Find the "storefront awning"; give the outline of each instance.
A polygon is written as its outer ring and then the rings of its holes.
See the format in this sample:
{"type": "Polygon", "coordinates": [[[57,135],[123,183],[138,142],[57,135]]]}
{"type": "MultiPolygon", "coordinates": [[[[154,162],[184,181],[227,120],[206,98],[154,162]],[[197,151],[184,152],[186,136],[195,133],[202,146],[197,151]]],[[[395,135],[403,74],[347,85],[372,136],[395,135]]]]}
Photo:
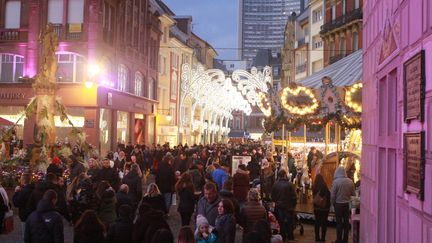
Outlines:
{"type": "Polygon", "coordinates": [[[349,86],[362,80],[362,49],[355,52],[328,66],[317,72],[297,82],[307,87],[315,88],[319,88],[322,83],[322,77],[327,76],[331,77],[334,85],[337,86],[349,86]]]}

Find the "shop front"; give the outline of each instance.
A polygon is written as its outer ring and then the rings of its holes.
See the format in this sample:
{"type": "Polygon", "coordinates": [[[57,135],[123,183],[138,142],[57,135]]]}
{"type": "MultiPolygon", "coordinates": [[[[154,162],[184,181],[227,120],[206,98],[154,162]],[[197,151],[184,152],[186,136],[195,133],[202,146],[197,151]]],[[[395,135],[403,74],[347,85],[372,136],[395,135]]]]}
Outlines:
{"type": "MultiPolygon", "coordinates": [[[[69,119],[75,127],[83,130],[87,136],[86,141],[97,149],[103,157],[108,151],[116,149],[117,145],[130,143],[135,144],[151,144],[155,139],[155,134],[153,108],[155,101],[100,86],[98,87],[87,88],[79,84],[58,84],[57,96],[65,107],[69,119]]],[[[30,83],[21,83],[17,84],[0,84],[0,118],[4,119],[12,123],[17,123],[16,132],[15,131],[17,140],[21,140],[24,145],[33,143],[33,135],[35,123],[33,118],[19,120],[25,107],[34,95],[34,92],[30,83]]],[[[70,142],[70,133],[72,129],[72,125],[65,121],[61,121],[59,114],[54,115],[56,130],[56,141],[66,142],[70,142]]]]}

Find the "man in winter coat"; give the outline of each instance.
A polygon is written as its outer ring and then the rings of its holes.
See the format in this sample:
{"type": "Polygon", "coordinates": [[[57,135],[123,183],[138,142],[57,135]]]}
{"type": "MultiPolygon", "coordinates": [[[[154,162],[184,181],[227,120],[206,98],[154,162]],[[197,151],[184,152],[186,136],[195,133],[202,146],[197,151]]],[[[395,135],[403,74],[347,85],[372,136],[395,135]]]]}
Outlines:
{"type": "Polygon", "coordinates": [[[196,215],[201,215],[205,217],[208,221],[210,225],[214,227],[215,226],[215,222],[218,215],[218,205],[221,199],[218,194],[216,186],[214,183],[209,182],[204,185],[204,195],[198,202],[196,210],[196,215]]]}
{"type": "Polygon", "coordinates": [[[244,164],[240,164],[236,172],[233,177],[233,187],[234,197],[236,198],[240,205],[241,205],[247,201],[247,197],[250,186],[250,181],[249,172],[244,164]]]}
{"type": "Polygon", "coordinates": [[[24,242],[28,243],[35,242],[58,243],[64,243],[63,224],[62,217],[57,213],[55,209],[55,205],[57,202],[57,193],[53,190],[50,189],[45,192],[42,200],[38,203],[37,210],[30,215],[26,222],[24,242]]]}
{"type": "Polygon", "coordinates": [[[96,183],[98,183],[102,181],[108,181],[112,188],[116,190],[118,189],[120,180],[118,174],[115,169],[110,167],[110,160],[106,158],[103,161],[102,168],[98,169],[98,170],[92,179],[96,183]]]}
{"type": "Polygon", "coordinates": [[[225,169],[228,166],[225,164],[223,164],[222,167],[217,164],[218,163],[214,164],[215,168],[216,168],[212,173],[213,180],[217,183],[218,188],[222,188],[224,181],[228,179],[229,176],[225,169]]]}
{"type": "Polygon", "coordinates": [[[349,208],[349,204],[351,196],[355,196],[355,189],[353,181],[347,177],[344,167],[338,167],[335,172],[331,194],[331,201],[334,206],[336,216],[337,232],[337,243],[344,243],[348,242],[349,224],[350,212],[349,208]]]}
{"type": "Polygon", "coordinates": [[[26,205],[26,209],[29,214],[37,209],[37,206],[40,200],[42,199],[45,192],[51,189],[57,193],[57,199],[55,207],[58,212],[67,220],[70,221],[71,218],[67,209],[65,194],[58,184],[58,180],[56,174],[48,173],[45,177],[44,181],[39,182],[35,185],[35,189],[33,190],[29,199],[26,205]]]}
{"type": "Polygon", "coordinates": [[[288,180],[287,174],[285,170],[280,170],[278,174],[279,179],[274,185],[271,194],[272,199],[275,203],[275,211],[277,219],[280,223],[281,229],[281,234],[284,240],[294,240],[293,230],[294,222],[294,212],[297,198],[294,185],[288,180]]]}
{"type": "Polygon", "coordinates": [[[69,158],[71,162],[70,167],[70,179],[72,182],[74,178],[78,176],[82,173],[85,172],[85,168],[83,164],[79,162],[78,158],[73,155],[72,154],[69,158]]]}
{"type": "Polygon", "coordinates": [[[119,216],[114,224],[112,224],[109,228],[109,230],[107,236],[107,243],[115,243],[119,242],[128,243],[132,243],[133,228],[132,213],[133,212],[132,208],[128,205],[121,205],[118,211],[119,216]]]}
{"type": "MultiPolygon", "coordinates": [[[[25,223],[29,214],[32,213],[27,210],[27,203],[30,198],[32,193],[34,189],[34,185],[30,183],[31,181],[31,174],[27,173],[23,173],[21,177],[21,186],[17,186],[15,189],[15,192],[12,199],[14,206],[18,208],[19,210],[19,217],[21,221],[21,222],[25,223]]],[[[23,229],[24,231],[24,226],[23,229]]]]}

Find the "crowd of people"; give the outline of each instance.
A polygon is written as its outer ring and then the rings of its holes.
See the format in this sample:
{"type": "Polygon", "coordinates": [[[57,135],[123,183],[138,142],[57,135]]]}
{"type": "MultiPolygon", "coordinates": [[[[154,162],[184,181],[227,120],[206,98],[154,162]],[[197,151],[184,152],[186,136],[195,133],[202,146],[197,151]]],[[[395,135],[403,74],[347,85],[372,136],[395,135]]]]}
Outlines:
{"type": "MultiPolygon", "coordinates": [[[[54,157],[43,180],[34,183],[30,173],[22,173],[20,185],[16,189],[11,201],[18,208],[25,242],[64,242],[62,217],[74,227],[74,242],[174,242],[175,238],[180,242],[221,242],[228,243],[235,242],[237,226],[243,230],[243,242],[267,242],[276,243],[294,239],[293,233],[297,219],[295,213],[297,198],[296,186],[291,182],[294,172],[289,158],[287,171],[279,167],[278,158],[258,144],[249,144],[238,145],[184,146],[180,145],[172,148],[167,144],[150,147],[137,145],[120,146],[117,151],[108,153],[103,159],[84,156],[80,149],[74,149],[71,156],[64,158],[54,157]],[[167,220],[173,212],[171,206],[176,203],[182,227],[176,237],[174,237],[167,220]],[[251,161],[246,164],[240,163],[237,168],[232,168],[231,158],[235,155],[251,156],[251,161]],[[148,178],[154,178],[154,183],[147,183],[148,178]],[[68,179],[63,176],[68,172],[68,179]]],[[[316,242],[325,242],[327,219],[331,204],[335,209],[337,224],[337,242],[348,242],[349,199],[354,195],[354,184],[347,177],[343,166],[336,169],[332,191],[328,188],[322,177],[318,172],[313,185],[316,242]]],[[[7,207],[10,201],[6,197],[0,192],[0,220],[2,216],[2,208],[7,207]]]]}

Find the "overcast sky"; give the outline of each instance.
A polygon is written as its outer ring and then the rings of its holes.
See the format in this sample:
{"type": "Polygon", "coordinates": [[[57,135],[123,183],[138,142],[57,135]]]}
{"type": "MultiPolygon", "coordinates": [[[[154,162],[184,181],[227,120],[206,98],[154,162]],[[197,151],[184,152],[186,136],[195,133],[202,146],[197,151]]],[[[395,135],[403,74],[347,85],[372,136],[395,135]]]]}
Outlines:
{"type": "Polygon", "coordinates": [[[199,36],[211,44],[219,54],[218,59],[237,59],[237,49],[218,49],[221,48],[238,48],[238,36],[237,32],[238,18],[238,0],[163,0],[170,9],[177,15],[192,15],[193,31],[199,36]]]}

